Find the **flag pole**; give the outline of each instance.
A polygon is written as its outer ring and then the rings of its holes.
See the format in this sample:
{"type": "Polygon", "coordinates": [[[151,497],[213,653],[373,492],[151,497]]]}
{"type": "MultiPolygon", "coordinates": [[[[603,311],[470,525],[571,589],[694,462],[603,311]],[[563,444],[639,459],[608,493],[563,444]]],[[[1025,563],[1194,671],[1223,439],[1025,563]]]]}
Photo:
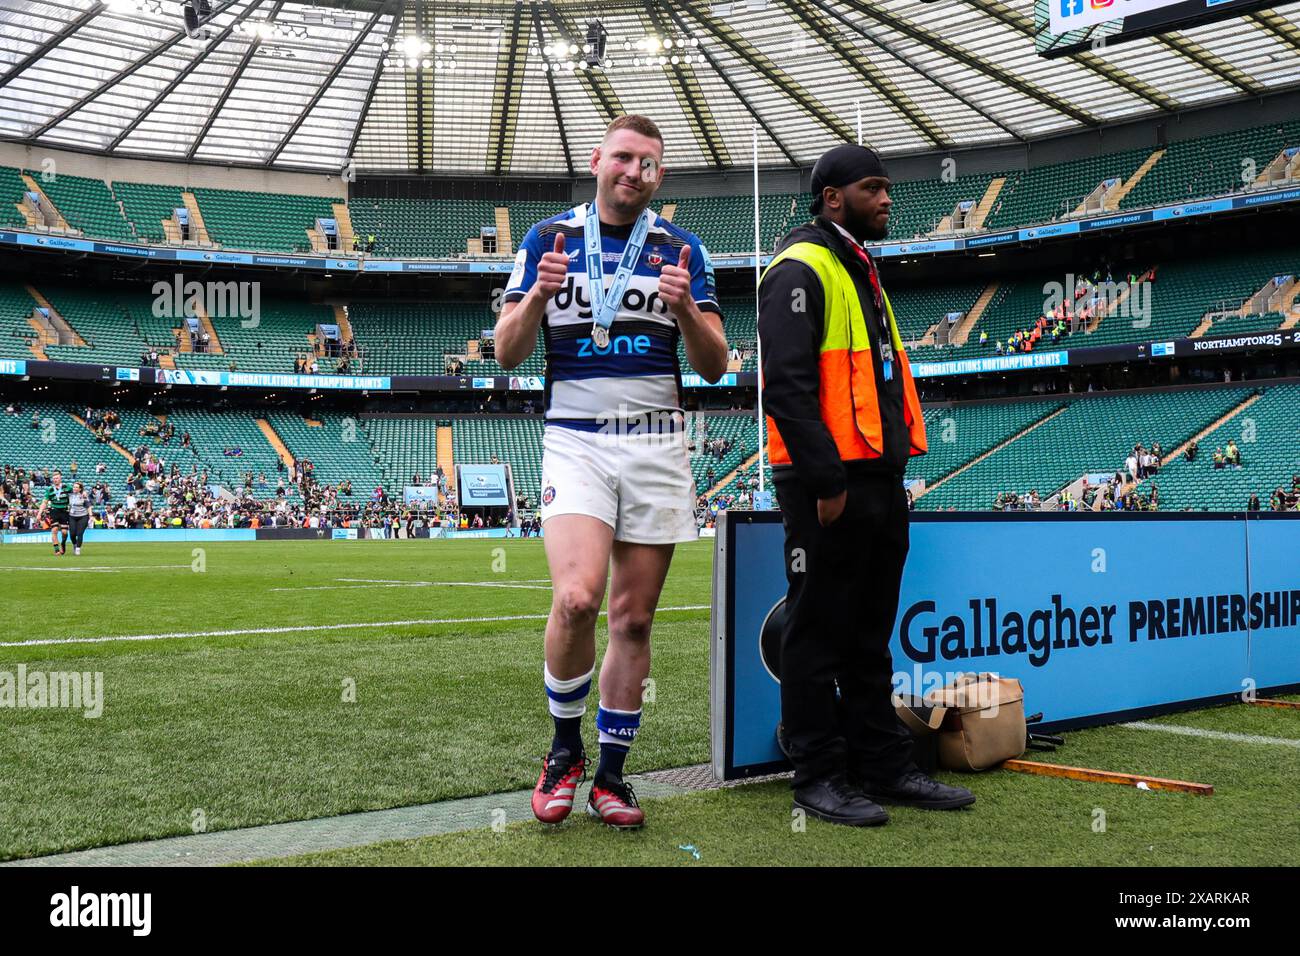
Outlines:
{"type": "MultiPolygon", "coordinates": [[[[755,122],[752,127],[754,209],[755,281],[755,302],[757,315],[759,285],[761,277],[761,240],[758,161],[758,127],[755,122]]],[[[765,421],[762,390],[760,385],[757,402],[758,424],[758,491],[765,491],[764,467],[765,463],[765,421]]],[[[760,381],[762,370],[762,352],[761,337],[756,335],[756,358],[760,381]]]]}

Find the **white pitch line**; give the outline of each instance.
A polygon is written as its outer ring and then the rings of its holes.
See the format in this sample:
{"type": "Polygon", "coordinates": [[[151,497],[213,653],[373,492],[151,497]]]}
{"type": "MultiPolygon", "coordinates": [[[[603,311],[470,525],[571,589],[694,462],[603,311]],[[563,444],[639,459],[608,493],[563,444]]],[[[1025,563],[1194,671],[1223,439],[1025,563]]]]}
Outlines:
{"type": "Polygon", "coordinates": [[[1211,730],[1193,727],[1146,722],[1131,722],[1120,725],[1137,729],[1159,731],[1181,735],[1236,742],[1277,745],[1300,748],[1300,739],[1282,738],[1211,730]]]}
{"type": "Polygon", "coordinates": [[[0,566],[0,570],[11,571],[87,572],[110,573],[117,573],[122,571],[168,569],[192,569],[192,564],[177,564],[171,565],[136,566],[125,565],[121,566],[70,566],[58,567],[36,566],[0,566]]]}
{"type": "MultiPolygon", "coordinates": [[[[504,622],[548,619],[548,614],[523,614],[479,617],[404,620],[246,629],[236,629],[201,632],[178,632],[151,634],[32,640],[0,643],[0,647],[22,647],[52,645],[130,642],[212,637],[281,634],[285,633],[432,625],[504,622]]],[[[709,605],[659,607],[655,613],[686,611],[709,610],[709,605]]],[[[605,616],[607,612],[601,611],[599,616],[605,616]]]]}
{"type": "Polygon", "coordinates": [[[377,583],[346,585],[333,585],[290,587],[281,587],[269,588],[268,592],[301,592],[329,590],[367,589],[429,587],[433,582],[403,582],[401,583],[377,583]]]}
{"type": "MultiPolygon", "coordinates": [[[[493,584],[493,581],[405,581],[394,578],[335,578],[334,581],[342,581],[347,584],[493,584]]],[[[512,584],[550,584],[550,578],[525,578],[517,581],[512,581],[512,584]]]]}
{"type": "MultiPolygon", "coordinates": [[[[330,590],[443,586],[452,587],[458,586],[471,587],[537,590],[551,590],[550,585],[496,582],[444,582],[422,581],[370,581],[358,584],[331,585],[269,588],[270,592],[292,592],[330,590]]],[[[360,581],[365,579],[335,579],[341,581],[360,581]]]]}

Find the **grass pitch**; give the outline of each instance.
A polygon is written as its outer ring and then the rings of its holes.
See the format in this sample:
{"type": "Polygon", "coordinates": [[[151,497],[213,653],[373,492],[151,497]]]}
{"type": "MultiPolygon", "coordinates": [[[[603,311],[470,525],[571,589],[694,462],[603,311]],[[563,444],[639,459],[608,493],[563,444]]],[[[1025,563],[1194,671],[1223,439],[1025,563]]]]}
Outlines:
{"type": "MultiPolygon", "coordinates": [[[[0,644],[0,671],[90,671],[104,674],[104,714],[93,720],[67,709],[0,711],[0,860],[194,832],[196,820],[210,831],[422,803],[531,787],[550,735],[541,683],[542,629],[550,594],[541,542],[535,540],[153,544],[96,545],[92,540],[81,557],[54,558],[45,546],[0,548],[0,569],[10,624],[0,644]]],[[[1216,796],[1201,798],[996,773],[969,779],[980,800],[973,812],[940,815],[898,809],[889,828],[856,834],[809,821],[805,833],[792,829],[788,791],[779,783],[646,802],[650,826],[636,834],[611,833],[578,815],[557,831],[517,825],[306,857],[306,863],[485,863],[616,862],[669,864],[752,863],[1293,863],[1300,851],[1300,821],[1293,804],[1300,749],[1109,728],[1068,735],[1068,746],[1049,760],[1214,783],[1216,796]],[[1105,813],[1105,832],[1095,831],[1098,809],[1105,813]]],[[[661,605],[655,625],[653,676],[657,690],[629,764],[632,773],[708,760],[707,657],[711,543],[679,547],[661,605]]],[[[1300,739],[1300,714],[1239,706],[1163,719],[1183,726],[1300,739]]]]}

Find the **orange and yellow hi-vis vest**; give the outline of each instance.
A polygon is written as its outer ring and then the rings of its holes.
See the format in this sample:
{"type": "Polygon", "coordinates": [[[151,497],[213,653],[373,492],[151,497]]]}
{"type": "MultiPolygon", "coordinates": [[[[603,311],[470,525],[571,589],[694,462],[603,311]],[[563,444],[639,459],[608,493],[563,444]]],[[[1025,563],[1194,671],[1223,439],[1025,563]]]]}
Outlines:
{"type": "MultiPolygon", "coordinates": [[[[821,416],[834,441],[842,461],[878,458],[883,455],[883,432],[874,366],[876,354],[853,279],[833,249],[811,242],[796,242],[780,252],[764,270],[763,277],[778,263],[790,258],[809,266],[820,279],[825,306],[819,361],[821,416]]],[[[903,408],[913,456],[927,452],[927,441],[921,407],[889,298],[881,289],[896,362],[903,389],[903,408]]],[[[768,416],[768,458],[773,466],[793,463],[775,422],[768,416]]]]}

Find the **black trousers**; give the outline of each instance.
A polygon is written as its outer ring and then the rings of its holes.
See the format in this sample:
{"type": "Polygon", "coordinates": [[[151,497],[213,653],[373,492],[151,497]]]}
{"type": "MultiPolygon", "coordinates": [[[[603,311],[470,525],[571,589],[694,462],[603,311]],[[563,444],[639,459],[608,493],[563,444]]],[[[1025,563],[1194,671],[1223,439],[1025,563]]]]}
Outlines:
{"type": "Polygon", "coordinates": [[[74,548],[80,548],[82,543],[89,519],[88,515],[78,516],[74,515],[69,518],[69,530],[74,548]]]}
{"type": "Polygon", "coordinates": [[[837,773],[850,771],[870,779],[890,780],[914,768],[911,736],[896,714],[891,701],[892,665],[889,643],[897,612],[901,579],[909,544],[908,507],[900,476],[884,473],[849,475],[845,511],[833,525],[823,528],[818,522],[815,498],[793,474],[774,476],[784,524],[788,596],[780,665],[782,718],[795,769],[794,787],[837,773]]]}

